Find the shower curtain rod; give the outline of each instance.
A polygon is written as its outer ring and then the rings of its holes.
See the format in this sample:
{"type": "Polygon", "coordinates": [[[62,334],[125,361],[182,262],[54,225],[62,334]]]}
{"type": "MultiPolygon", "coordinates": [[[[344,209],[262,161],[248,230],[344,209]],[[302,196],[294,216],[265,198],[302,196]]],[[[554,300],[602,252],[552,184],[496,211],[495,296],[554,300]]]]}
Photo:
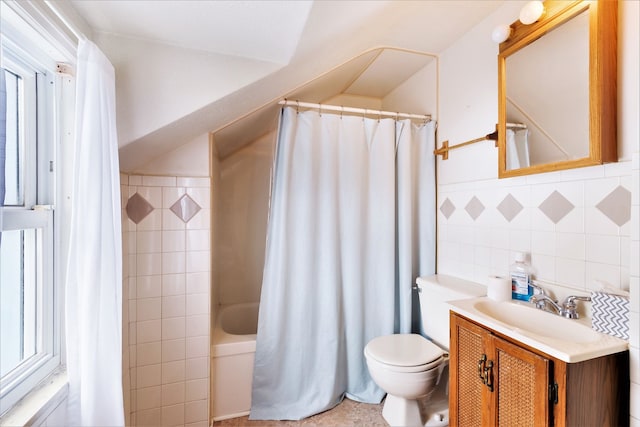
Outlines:
{"type": "Polygon", "coordinates": [[[382,116],[387,116],[399,118],[404,118],[424,120],[428,122],[431,120],[431,115],[425,115],[395,112],[349,107],[322,104],[294,101],[285,99],[279,102],[280,105],[293,106],[303,108],[314,109],[339,112],[375,115],[382,116]]]}

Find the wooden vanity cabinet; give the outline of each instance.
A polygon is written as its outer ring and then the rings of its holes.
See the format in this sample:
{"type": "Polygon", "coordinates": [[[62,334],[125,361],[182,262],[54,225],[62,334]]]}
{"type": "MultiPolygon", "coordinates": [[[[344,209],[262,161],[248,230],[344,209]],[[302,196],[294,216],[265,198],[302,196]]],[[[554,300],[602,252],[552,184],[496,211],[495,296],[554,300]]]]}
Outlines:
{"type": "Polygon", "coordinates": [[[629,364],[627,351],[578,363],[566,363],[476,323],[451,311],[450,322],[450,425],[463,427],[484,426],[620,426],[629,424],[629,364]]]}

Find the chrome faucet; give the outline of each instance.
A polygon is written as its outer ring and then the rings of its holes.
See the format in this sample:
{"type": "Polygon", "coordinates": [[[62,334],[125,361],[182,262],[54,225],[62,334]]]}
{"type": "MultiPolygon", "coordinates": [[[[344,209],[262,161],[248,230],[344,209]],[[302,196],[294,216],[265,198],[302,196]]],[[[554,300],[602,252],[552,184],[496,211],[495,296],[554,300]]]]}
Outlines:
{"type": "Polygon", "coordinates": [[[577,306],[576,301],[591,301],[591,297],[575,296],[569,296],[560,304],[555,300],[548,296],[543,288],[535,284],[530,285],[539,292],[530,297],[529,302],[535,305],[536,308],[547,311],[552,311],[548,309],[549,305],[559,315],[569,319],[579,319],[579,314],[577,311],[577,306]]]}

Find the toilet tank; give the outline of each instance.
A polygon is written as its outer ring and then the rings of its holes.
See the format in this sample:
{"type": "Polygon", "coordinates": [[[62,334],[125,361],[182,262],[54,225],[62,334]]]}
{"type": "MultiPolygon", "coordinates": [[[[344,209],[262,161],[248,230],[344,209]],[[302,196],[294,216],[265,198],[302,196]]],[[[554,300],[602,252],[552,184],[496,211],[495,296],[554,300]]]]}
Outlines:
{"type": "Polygon", "coordinates": [[[422,332],[431,340],[444,349],[449,350],[449,313],[450,307],[448,303],[450,301],[486,296],[486,286],[451,276],[437,274],[432,276],[418,277],[416,281],[420,304],[422,332]]]}

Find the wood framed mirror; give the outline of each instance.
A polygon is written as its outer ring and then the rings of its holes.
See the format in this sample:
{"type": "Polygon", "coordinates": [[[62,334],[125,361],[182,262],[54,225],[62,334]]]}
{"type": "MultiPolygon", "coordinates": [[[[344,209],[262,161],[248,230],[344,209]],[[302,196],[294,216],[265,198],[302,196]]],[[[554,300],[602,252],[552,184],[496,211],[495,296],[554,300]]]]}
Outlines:
{"type": "Polygon", "coordinates": [[[617,0],[571,1],[545,0],[545,14],[536,22],[527,26],[518,21],[511,24],[511,36],[500,45],[498,59],[499,100],[498,107],[498,145],[499,149],[498,176],[502,178],[588,166],[617,161],[616,109],[617,47],[617,0]]]}

